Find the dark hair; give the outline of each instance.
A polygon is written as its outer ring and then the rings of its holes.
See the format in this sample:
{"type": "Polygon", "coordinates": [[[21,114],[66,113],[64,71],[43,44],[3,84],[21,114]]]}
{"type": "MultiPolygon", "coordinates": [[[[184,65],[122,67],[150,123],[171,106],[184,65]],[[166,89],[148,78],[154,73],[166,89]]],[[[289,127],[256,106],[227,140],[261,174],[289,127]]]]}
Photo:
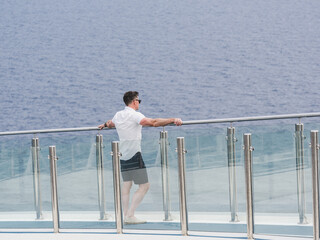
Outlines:
{"type": "Polygon", "coordinates": [[[125,93],[123,97],[123,100],[127,107],[135,98],[136,98],[140,95],[139,94],[137,91],[129,91],[125,93]]]}

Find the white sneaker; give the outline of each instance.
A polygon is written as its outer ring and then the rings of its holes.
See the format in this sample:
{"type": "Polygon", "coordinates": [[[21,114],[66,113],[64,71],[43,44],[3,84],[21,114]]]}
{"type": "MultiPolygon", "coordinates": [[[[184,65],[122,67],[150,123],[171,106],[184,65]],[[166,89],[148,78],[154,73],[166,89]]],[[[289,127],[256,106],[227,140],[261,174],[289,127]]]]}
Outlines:
{"type": "Polygon", "coordinates": [[[125,218],[125,222],[123,223],[128,224],[142,224],[147,222],[144,220],[139,219],[134,216],[132,217],[127,217],[125,218]]]}

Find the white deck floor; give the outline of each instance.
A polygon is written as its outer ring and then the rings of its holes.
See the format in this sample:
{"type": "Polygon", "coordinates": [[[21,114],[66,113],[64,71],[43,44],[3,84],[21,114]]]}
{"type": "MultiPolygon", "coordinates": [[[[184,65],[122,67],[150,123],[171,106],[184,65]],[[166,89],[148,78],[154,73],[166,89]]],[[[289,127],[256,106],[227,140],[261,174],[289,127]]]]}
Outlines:
{"type": "MultiPolygon", "coordinates": [[[[84,239],[87,240],[115,240],[119,239],[124,240],[144,240],[148,239],[157,240],[168,240],[172,239],[177,240],[203,240],[212,239],[216,240],[237,239],[247,239],[246,233],[203,232],[189,231],[189,236],[181,236],[181,232],[177,230],[143,230],[129,229],[124,226],[124,234],[117,234],[115,229],[60,229],[60,233],[53,233],[53,228],[29,229],[17,229],[15,222],[24,219],[25,222],[35,222],[35,213],[24,213],[14,214],[4,213],[0,214],[0,222],[11,222],[8,229],[0,229],[0,239],[9,240],[23,239],[24,240],[71,240],[75,239],[80,240],[84,239]]],[[[262,215],[255,215],[255,223],[267,225],[277,225],[281,227],[299,226],[296,214],[290,214],[284,215],[282,214],[262,215]]],[[[230,224],[230,214],[226,213],[205,213],[189,213],[189,223],[203,223],[230,224]]],[[[60,219],[65,222],[72,221],[79,222],[83,221],[90,222],[97,222],[98,212],[87,213],[69,212],[61,212],[60,219]]],[[[149,224],[154,224],[163,222],[163,213],[157,212],[150,212],[146,213],[140,212],[137,216],[148,221],[149,224]]],[[[312,239],[312,237],[297,237],[273,235],[254,234],[256,239],[267,240],[312,239]]],[[[51,212],[43,212],[44,220],[36,220],[37,222],[48,221],[52,221],[51,212]]],[[[172,223],[179,223],[179,212],[172,212],[173,219],[172,223]]],[[[245,224],[245,217],[243,213],[239,215],[240,222],[234,224],[232,228],[239,224],[245,224]]],[[[114,222],[114,216],[110,211],[108,220],[101,220],[104,222],[114,222]]],[[[312,228],[312,216],[308,216],[309,222],[303,226],[312,228]]]]}
{"type": "MultiPolygon", "coordinates": [[[[181,236],[179,232],[175,231],[146,231],[148,230],[141,231],[127,230],[122,234],[117,234],[113,231],[103,230],[64,230],[59,233],[53,233],[51,229],[43,230],[45,229],[24,230],[14,229],[0,229],[0,239],[9,240],[118,240],[116,239],[126,240],[174,240],[227,240],[247,239],[246,234],[232,233],[217,233],[189,232],[189,236],[181,236]]],[[[304,238],[300,237],[261,235],[254,235],[255,239],[268,240],[304,240],[302,239],[309,240],[313,238],[307,237],[304,238]]]]}

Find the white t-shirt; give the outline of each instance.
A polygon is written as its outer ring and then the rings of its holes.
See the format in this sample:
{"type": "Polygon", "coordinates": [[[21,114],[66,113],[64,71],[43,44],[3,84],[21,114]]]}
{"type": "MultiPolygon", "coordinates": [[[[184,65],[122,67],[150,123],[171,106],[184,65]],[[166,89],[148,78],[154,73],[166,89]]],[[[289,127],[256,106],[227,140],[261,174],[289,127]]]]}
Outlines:
{"type": "Polygon", "coordinates": [[[140,125],[140,121],[145,117],[142,113],[138,112],[131,108],[126,106],[124,110],[117,112],[113,118],[112,121],[115,125],[120,141],[119,149],[122,155],[121,158],[123,160],[128,160],[134,156],[137,152],[141,152],[141,140],[142,136],[141,132],[142,128],[142,125],[140,125]]]}

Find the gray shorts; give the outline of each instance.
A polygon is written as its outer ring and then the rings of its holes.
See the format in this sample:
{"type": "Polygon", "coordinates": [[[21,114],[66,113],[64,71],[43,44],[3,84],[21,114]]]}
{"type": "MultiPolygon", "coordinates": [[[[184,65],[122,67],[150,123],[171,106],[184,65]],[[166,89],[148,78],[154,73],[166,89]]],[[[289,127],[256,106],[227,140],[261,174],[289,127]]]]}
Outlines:
{"type": "Polygon", "coordinates": [[[144,162],[142,158],[141,152],[137,152],[131,159],[127,160],[120,160],[122,177],[123,181],[132,181],[136,184],[141,184],[148,183],[148,177],[146,167],[144,162]]]}

